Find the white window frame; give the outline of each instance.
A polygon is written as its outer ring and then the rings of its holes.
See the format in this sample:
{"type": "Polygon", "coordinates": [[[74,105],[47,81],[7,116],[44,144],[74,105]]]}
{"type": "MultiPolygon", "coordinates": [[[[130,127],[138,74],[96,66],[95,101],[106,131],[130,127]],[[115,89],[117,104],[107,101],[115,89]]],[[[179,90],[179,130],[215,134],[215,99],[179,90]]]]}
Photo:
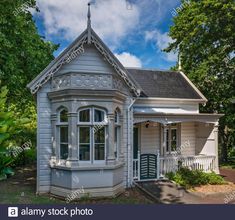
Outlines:
{"type": "Polygon", "coordinates": [[[89,125],[80,125],[82,126],[78,126],[78,156],[79,162],[81,162],[85,164],[86,163],[90,164],[92,160],[92,134],[91,136],[92,132],[92,127],[89,125]],[[80,144],[87,144],[85,143],[80,143],[80,128],[83,127],[88,127],[90,131],[90,160],[80,160],[80,155],[79,157],[80,153],[80,144]]]}
{"type": "Polygon", "coordinates": [[[116,160],[118,160],[120,155],[118,154],[120,154],[120,150],[121,136],[121,131],[120,116],[120,112],[117,110],[115,110],[114,115],[114,126],[115,124],[114,128],[115,126],[114,130],[114,134],[115,136],[117,135],[116,139],[116,143],[115,141],[115,137],[114,136],[115,151],[116,149],[115,153],[116,152],[115,156],[116,160]],[[116,117],[116,113],[117,115],[117,121],[115,121],[116,117]],[[117,130],[117,134],[116,133],[117,130]]]}
{"type": "Polygon", "coordinates": [[[166,129],[168,133],[168,139],[166,141],[166,154],[168,155],[172,155],[170,154],[175,153],[178,151],[176,150],[173,151],[172,149],[171,142],[172,142],[171,137],[171,130],[176,130],[176,149],[177,149],[179,145],[180,147],[180,142],[179,144],[180,140],[179,136],[180,134],[180,128],[179,123],[172,123],[177,125],[175,125],[169,124],[166,129]],[[167,141],[168,143],[168,152],[167,149],[167,141]]]}
{"type": "Polygon", "coordinates": [[[58,155],[56,155],[56,157],[59,161],[61,163],[65,163],[66,160],[68,160],[69,156],[69,154],[67,159],[63,159],[61,157],[61,144],[66,144],[68,145],[68,155],[69,153],[69,137],[68,138],[68,142],[66,143],[65,142],[61,143],[61,129],[59,128],[63,127],[67,127],[68,129],[68,135],[69,135],[69,123],[67,122],[61,122],[60,119],[61,119],[60,115],[63,110],[66,110],[68,112],[67,108],[62,108],[58,113],[57,122],[56,124],[56,128],[57,132],[56,132],[58,135],[58,146],[57,144],[58,148],[58,155]]]}
{"type": "Polygon", "coordinates": [[[78,114],[78,120],[77,124],[78,130],[77,136],[78,134],[78,154],[79,162],[82,163],[87,164],[85,163],[94,164],[105,164],[105,160],[107,152],[107,128],[108,124],[107,115],[106,111],[100,108],[96,107],[87,107],[79,109],[78,114]],[[88,161],[86,161],[80,160],[79,154],[80,155],[80,139],[79,135],[80,127],[90,127],[90,160],[88,161]],[[94,128],[96,125],[100,125],[104,126],[105,130],[104,137],[105,140],[104,145],[104,160],[95,160],[95,137],[94,128]],[[80,122],[80,112],[88,109],[90,110],[90,122],[80,122]],[[98,110],[103,112],[104,116],[104,122],[95,122],[95,110],[98,110]]]}

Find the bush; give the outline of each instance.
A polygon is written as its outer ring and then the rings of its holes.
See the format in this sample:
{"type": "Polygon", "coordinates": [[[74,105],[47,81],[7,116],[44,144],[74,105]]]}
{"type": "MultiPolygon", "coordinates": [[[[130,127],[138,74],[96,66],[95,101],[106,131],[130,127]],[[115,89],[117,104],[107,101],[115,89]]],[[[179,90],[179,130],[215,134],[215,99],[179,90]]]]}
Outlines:
{"type": "Polygon", "coordinates": [[[175,173],[171,172],[166,174],[166,177],[169,179],[174,181],[178,184],[187,188],[191,188],[191,187],[209,184],[213,185],[218,184],[225,184],[225,183],[224,179],[220,176],[214,173],[215,172],[209,173],[204,173],[203,171],[199,170],[190,170],[187,168],[181,168],[175,173]]]}
{"type": "Polygon", "coordinates": [[[28,165],[33,164],[37,163],[36,162],[36,149],[37,148],[33,147],[27,150],[25,150],[17,156],[14,162],[14,166],[20,166],[28,164],[28,165]]]}

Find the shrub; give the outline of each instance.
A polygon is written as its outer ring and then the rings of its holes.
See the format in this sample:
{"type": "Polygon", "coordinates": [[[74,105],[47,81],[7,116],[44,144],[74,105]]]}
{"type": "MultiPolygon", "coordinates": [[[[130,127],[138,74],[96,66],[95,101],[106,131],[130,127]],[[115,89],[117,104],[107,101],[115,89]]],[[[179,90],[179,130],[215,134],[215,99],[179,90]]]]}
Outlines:
{"type": "Polygon", "coordinates": [[[175,173],[171,172],[166,174],[166,177],[169,179],[174,181],[178,184],[187,188],[190,188],[196,186],[210,184],[214,185],[217,184],[225,184],[225,183],[224,179],[220,176],[214,173],[215,172],[209,173],[204,173],[203,171],[199,170],[189,170],[188,168],[184,168],[182,167],[175,173]]]}
{"type": "Polygon", "coordinates": [[[31,164],[35,164],[36,162],[36,149],[37,148],[33,147],[27,150],[21,151],[23,152],[19,154],[16,158],[14,162],[14,166],[21,166],[26,164],[30,165],[31,164]]]}

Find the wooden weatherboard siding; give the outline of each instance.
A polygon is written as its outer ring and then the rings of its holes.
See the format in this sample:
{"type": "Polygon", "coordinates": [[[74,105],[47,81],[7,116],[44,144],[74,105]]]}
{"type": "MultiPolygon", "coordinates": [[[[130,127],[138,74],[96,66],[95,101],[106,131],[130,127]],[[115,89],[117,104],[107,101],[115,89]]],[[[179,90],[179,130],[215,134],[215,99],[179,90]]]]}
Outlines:
{"type": "Polygon", "coordinates": [[[46,93],[50,91],[50,83],[48,83],[38,91],[37,96],[37,112],[38,116],[37,123],[37,192],[41,193],[45,192],[49,192],[51,183],[50,169],[49,162],[51,155],[52,151],[51,140],[52,135],[51,120],[51,105],[46,93]]]}
{"type": "Polygon", "coordinates": [[[60,70],[56,75],[61,74],[68,72],[84,72],[103,73],[110,74],[114,71],[108,63],[104,61],[104,59],[100,53],[96,50],[94,46],[85,46],[84,48],[85,52],[80,54],[73,60],[69,63],[63,66],[60,70]]]}
{"type": "Polygon", "coordinates": [[[190,145],[187,144],[186,147],[182,147],[181,151],[182,155],[187,156],[195,155],[195,144],[196,140],[195,131],[195,123],[193,122],[183,122],[185,123],[181,123],[181,146],[185,146],[186,143],[189,143],[190,145]]]}
{"type": "Polygon", "coordinates": [[[158,123],[151,123],[149,127],[147,128],[146,129],[145,123],[141,123],[141,131],[140,129],[141,137],[141,153],[144,154],[144,153],[151,154],[155,154],[158,152],[156,151],[160,149],[160,128],[158,123]]]}

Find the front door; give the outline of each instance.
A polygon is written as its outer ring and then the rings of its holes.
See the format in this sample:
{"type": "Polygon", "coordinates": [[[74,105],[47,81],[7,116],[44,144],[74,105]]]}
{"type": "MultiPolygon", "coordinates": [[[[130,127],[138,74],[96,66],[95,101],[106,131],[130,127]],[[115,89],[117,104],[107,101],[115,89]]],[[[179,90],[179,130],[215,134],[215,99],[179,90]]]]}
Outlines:
{"type": "Polygon", "coordinates": [[[138,157],[138,152],[139,138],[138,134],[139,132],[138,127],[134,127],[133,134],[133,159],[137,159],[138,157]]]}

